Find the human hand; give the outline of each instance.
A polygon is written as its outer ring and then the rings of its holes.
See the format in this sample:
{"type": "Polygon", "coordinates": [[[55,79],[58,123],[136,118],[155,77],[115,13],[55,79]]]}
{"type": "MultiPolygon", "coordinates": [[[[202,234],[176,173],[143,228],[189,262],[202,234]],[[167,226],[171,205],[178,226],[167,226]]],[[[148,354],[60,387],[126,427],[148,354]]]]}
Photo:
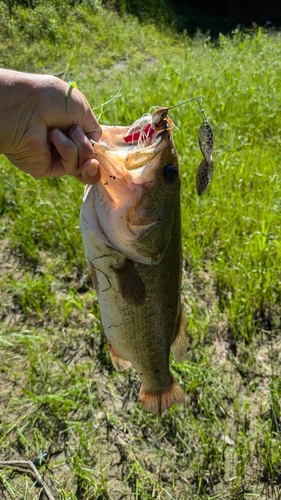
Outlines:
{"type": "Polygon", "coordinates": [[[74,176],[84,183],[93,184],[100,179],[99,163],[93,156],[93,148],[88,138],[98,141],[101,135],[101,128],[90,107],[84,95],[77,89],[72,87],[69,91],[66,110],[65,93],[67,84],[58,78],[48,75],[36,75],[0,69],[0,90],[1,94],[0,115],[0,153],[4,153],[12,163],[20,169],[36,178],[45,176],[54,177],[68,174],[74,176]]]}

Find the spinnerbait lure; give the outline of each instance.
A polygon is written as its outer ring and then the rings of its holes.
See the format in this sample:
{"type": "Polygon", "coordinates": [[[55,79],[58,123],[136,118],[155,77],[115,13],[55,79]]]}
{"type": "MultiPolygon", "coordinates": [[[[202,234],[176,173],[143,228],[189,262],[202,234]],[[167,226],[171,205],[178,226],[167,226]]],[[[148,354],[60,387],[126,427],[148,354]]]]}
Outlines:
{"type": "Polygon", "coordinates": [[[211,182],[214,170],[214,166],[212,156],[213,151],[214,147],[214,136],[212,128],[204,112],[204,110],[200,105],[203,116],[203,122],[199,128],[198,137],[199,146],[204,158],[200,164],[197,171],[196,176],[196,187],[198,195],[201,196],[206,190],[211,182]]]}

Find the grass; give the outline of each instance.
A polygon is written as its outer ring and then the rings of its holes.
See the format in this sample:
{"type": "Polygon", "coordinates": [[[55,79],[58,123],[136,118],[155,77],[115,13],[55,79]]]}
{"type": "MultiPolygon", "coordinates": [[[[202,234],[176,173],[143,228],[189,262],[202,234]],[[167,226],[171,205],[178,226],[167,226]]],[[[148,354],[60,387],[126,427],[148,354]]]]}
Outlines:
{"type": "MultiPolygon", "coordinates": [[[[1,1],[0,58],[2,66],[23,70],[58,74],[67,81],[74,81],[85,94],[103,124],[128,124],[155,105],[169,105],[203,94],[205,112],[213,125],[216,137],[215,174],[209,190],[200,198],[196,195],[195,174],[201,158],[196,135],[203,117],[195,101],[170,113],[178,129],[173,133],[181,164],[184,271],[182,288],[191,345],[182,364],[172,362],[172,366],[186,393],[186,407],[172,408],[160,418],[144,413],[137,402],[139,381],[133,370],[119,374],[113,370],[102,330],[97,301],[87,272],[79,227],[79,215],[83,186],[71,178],[34,180],[17,170],[1,156],[0,212],[1,267],[0,288],[1,321],[0,330],[0,460],[35,459],[46,449],[48,456],[40,470],[56,499],[78,500],[107,499],[239,500],[258,498],[262,500],[280,498],[281,464],[280,372],[281,350],[280,198],[280,110],[281,40],[279,32],[234,32],[231,37],[220,36],[214,41],[199,33],[192,39],[152,24],[141,25],[132,17],[122,17],[101,7],[98,2],[76,4],[70,10],[66,3],[40,2],[34,10],[13,6],[11,14],[1,1]],[[119,92],[120,96],[106,105],[102,105],[119,92]]],[[[32,475],[0,467],[0,491],[3,499],[40,500],[42,492],[32,475]]]]}

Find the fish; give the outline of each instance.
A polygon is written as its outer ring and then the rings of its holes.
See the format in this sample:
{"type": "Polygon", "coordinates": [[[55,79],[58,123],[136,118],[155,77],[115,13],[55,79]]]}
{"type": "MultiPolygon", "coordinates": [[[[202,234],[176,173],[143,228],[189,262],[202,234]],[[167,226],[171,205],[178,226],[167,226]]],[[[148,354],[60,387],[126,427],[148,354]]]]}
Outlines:
{"type": "Polygon", "coordinates": [[[101,179],[97,184],[86,187],[81,212],[80,222],[85,253],[89,271],[97,293],[103,327],[107,340],[112,363],[119,372],[131,366],[135,369],[141,381],[139,396],[143,409],[158,415],[175,404],[182,404],[185,400],[184,391],[170,370],[170,356],[171,350],[176,361],[181,361],[187,349],[188,343],[185,314],[181,300],[182,253],[181,240],[180,176],[177,153],[172,136],[174,124],[166,114],[156,109],[152,115],[146,115],[129,126],[102,126],[102,136],[98,142],[93,142],[93,154],[100,163],[101,179]]]}

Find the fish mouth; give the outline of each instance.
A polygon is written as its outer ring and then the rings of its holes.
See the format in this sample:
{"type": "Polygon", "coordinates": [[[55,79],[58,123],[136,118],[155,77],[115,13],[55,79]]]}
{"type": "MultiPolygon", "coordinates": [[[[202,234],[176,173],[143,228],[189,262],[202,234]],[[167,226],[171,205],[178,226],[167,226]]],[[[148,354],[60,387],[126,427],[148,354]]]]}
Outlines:
{"type": "Polygon", "coordinates": [[[160,261],[163,252],[153,243],[149,244],[150,234],[154,233],[162,222],[159,205],[156,197],[152,195],[153,189],[158,182],[160,161],[164,150],[172,145],[170,130],[165,128],[161,130],[154,129],[148,119],[143,123],[134,124],[130,127],[118,127],[102,126],[103,134],[98,142],[91,141],[93,146],[93,153],[100,165],[101,177],[98,183],[85,189],[84,202],[92,192],[93,200],[94,216],[97,221],[102,239],[110,246],[133,261],[145,264],[152,264],[160,261]]]}
{"type": "MultiPolygon", "coordinates": [[[[101,200],[109,196],[118,206],[122,203],[127,204],[127,199],[132,197],[133,191],[139,197],[139,191],[138,186],[141,186],[141,191],[147,192],[154,186],[154,173],[158,166],[157,158],[167,145],[168,130],[161,130],[157,131],[153,129],[153,133],[143,135],[139,130],[138,120],[131,127],[107,126],[102,126],[102,136],[98,142],[90,139],[93,149],[93,153],[100,165],[101,177],[99,182],[95,185],[100,192],[103,191],[103,196],[101,193],[101,200]],[[138,129],[138,134],[134,131],[138,129]],[[125,140],[129,137],[130,141],[125,140]]],[[[85,201],[93,186],[89,185],[85,187],[83,201],[85,201]]]]}
{"type": "MultiPolygon", "coordinates": [[[[127,128],[124,127],[123,137],[124,143],[121,142],[120,134],[115,144],[111,139],[112,146],[102,140],[96,142],[90,139],[93,149],[94,155],[96,155],[101,165],[101,175],[106,177],[106,174],[118,176],[124,174],[124,170],[129,171],[137,170],[144,167],[160,153],[164,147],[163,142],[168,135],[168,131],[155,131],[153,135],[143,140],[134,140],[129,143],[125,143],[126,134],[127,128]]],[[[113,129],[116,127],[104,127],[104,131],[106,132],[104,139],[106,139],[110,130],[107,129],[113,129]]]]}

